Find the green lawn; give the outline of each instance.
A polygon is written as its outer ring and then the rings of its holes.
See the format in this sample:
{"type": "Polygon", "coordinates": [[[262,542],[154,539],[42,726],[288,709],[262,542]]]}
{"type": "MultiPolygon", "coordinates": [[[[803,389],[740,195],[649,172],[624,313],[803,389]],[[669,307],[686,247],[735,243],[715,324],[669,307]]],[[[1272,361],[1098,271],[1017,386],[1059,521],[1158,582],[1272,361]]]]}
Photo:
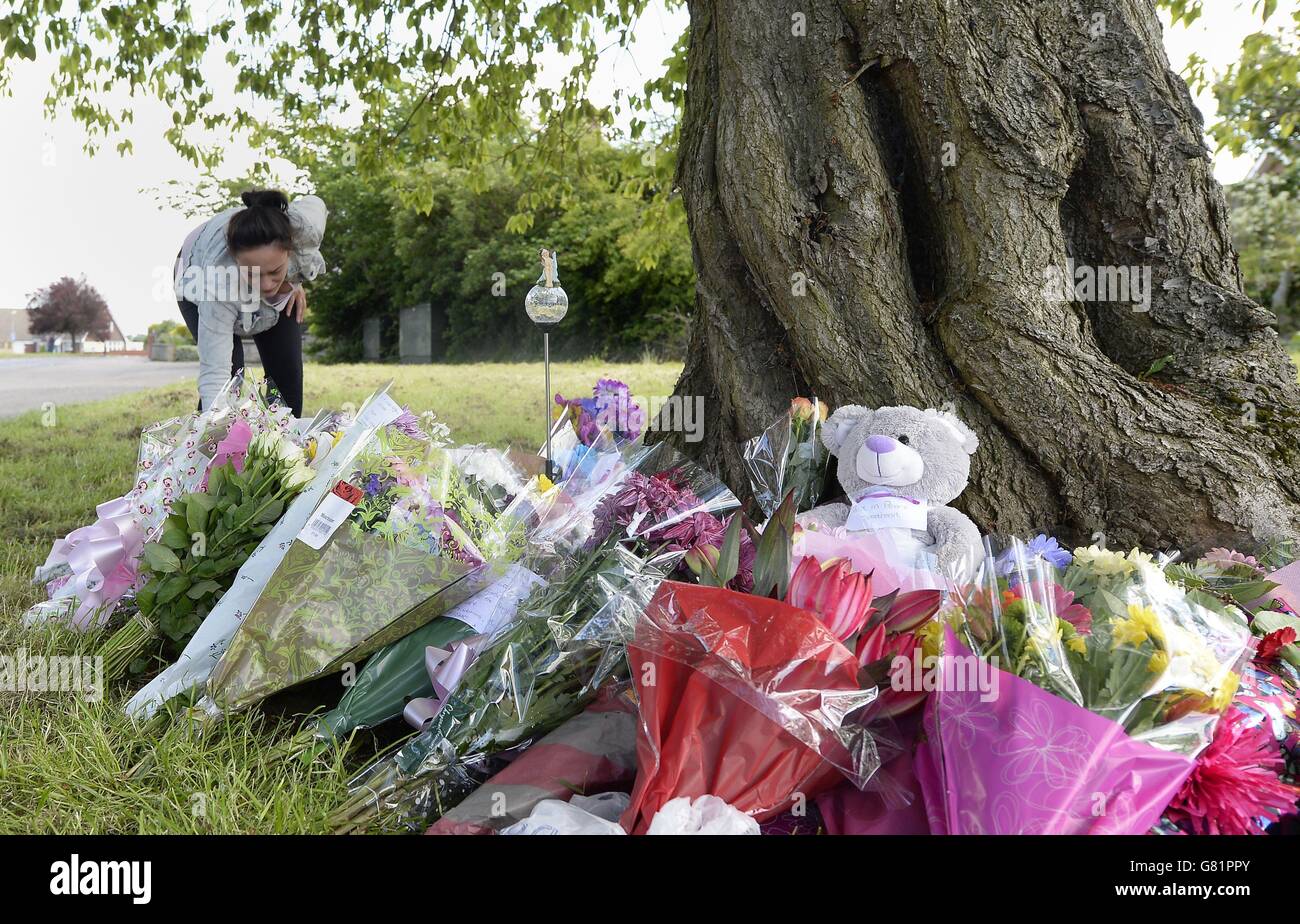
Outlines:
{"type": "MultiPolygon", "coordinates": [[[[0,693],[0,832],[318,832],[325,816],[341,799],[351,764],[289,761],[265,753],[288,719],[253,711],[201,733],[179,722],[162,732],[143,736],[119,710],[132,688],[118,684],[96,703],[75,694],[0,693]]],[[[38,596],[28,579],[55,539],[92,520],[94,506],[129,489],[140,426],[191,410],[195,399],[192,382],[90,404],[60,407],[55,427],[44,427],[37,411],[0,423],[0,656],[88,652],[96,640],[68,632],[22,630],[17,619],[38,596]]],[[[430,408],[451,427],[454,440],[536,448],[543,437],[541,364],[480,364],[456,366],[308,366],[305,410],[361,402],[371,390],[392,378],[394,398],[418,411],[430,408]]],[[[675,364],[586,362],[553,366],[552,389],[567,395],[585,394],[600,375],[623,379],[640,395],[669,395],[681,367],[675,364]]]]}

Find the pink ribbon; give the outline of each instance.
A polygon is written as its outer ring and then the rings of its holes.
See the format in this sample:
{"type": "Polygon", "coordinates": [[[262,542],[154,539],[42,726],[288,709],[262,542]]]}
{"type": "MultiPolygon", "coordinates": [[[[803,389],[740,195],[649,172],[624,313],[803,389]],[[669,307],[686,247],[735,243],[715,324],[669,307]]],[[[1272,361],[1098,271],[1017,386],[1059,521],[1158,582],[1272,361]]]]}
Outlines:
{"type": "Polygon", "coordinates": [[[442,649],[432,646],[426,648],[425,665],[434,689],[434,696],[411,699],[402,712],[405,720],[415,728],[421,729],[439,713],[458,684],[464,673],[473,661],[484,638],[481,634],[451,643],[450,649],[442,649]]]}
{"type": "Polygon", "coordinates": [[[55,542],[41,573],[66,563],[72,575],[56,589],[59,599],[76,598],[76,606],[68,615],[68,624],[83,630],[106,621],[122,595],[137,579],[136,559],[144,543],[143,532],[133,516],[131,503],[126,495],[101,504],[96,508],[97,522],[77,529],[55,542]]]}

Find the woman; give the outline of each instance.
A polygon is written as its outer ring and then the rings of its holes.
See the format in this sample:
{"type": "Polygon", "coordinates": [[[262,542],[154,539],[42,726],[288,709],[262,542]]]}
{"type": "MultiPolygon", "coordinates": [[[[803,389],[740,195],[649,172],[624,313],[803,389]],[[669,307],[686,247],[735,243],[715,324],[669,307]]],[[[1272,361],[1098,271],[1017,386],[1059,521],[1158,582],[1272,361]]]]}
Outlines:
{"type": "Polygon", "coordinates": [[[327,215],[323,201],[315,196],[300,197],[291,204],[283,191],[245,191],[241,196],[244,206],[223,211],[194,230],[185,240],[175,267],[176,298],[184,321],[197,342],[200,363],[199,382],[200,408],[207,408],[231,376],[244,366],[242,336],[253,335],[267,379],[296,417],[302,415],[303,370],[301,326],[308,306],[302,284],[316,277],[326,268],[319,251],[327,215]]]}

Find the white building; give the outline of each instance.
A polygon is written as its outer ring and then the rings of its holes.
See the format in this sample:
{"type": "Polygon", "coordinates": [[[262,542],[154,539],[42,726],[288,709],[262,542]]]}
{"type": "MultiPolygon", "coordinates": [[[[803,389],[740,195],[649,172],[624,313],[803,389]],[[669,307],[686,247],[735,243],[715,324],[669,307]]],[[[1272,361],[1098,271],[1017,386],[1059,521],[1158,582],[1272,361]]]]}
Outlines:
{"type": "MultiPolygon", "coordinates": [[[[73,339],[68,334],[46,335],[32,334],[28,328],[29,311],[25,308],[0,308],[0,350],[19,353],[38,352],[74,352],[73,339]]],[[[77,347],[81,352],[96,353],[119,352],[131,347],[110,313],[110,334],[103,340],[84,334],[78,337],[77,347]]]]}

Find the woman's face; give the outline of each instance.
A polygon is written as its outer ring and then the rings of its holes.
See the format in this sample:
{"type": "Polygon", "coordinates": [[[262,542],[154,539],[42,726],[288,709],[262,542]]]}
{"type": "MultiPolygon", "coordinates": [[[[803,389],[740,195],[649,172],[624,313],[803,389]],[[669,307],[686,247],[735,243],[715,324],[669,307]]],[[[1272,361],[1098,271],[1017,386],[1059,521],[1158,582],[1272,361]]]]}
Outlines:
{"type": "Polygon", "coordinates": [[[237,252],[234,256],[246,283],[251,284],[256,281],[262,296],[268,296],[277,292],[286,281],[289,265],[289,250],[278,244],[273,243],[237,252]]]}

